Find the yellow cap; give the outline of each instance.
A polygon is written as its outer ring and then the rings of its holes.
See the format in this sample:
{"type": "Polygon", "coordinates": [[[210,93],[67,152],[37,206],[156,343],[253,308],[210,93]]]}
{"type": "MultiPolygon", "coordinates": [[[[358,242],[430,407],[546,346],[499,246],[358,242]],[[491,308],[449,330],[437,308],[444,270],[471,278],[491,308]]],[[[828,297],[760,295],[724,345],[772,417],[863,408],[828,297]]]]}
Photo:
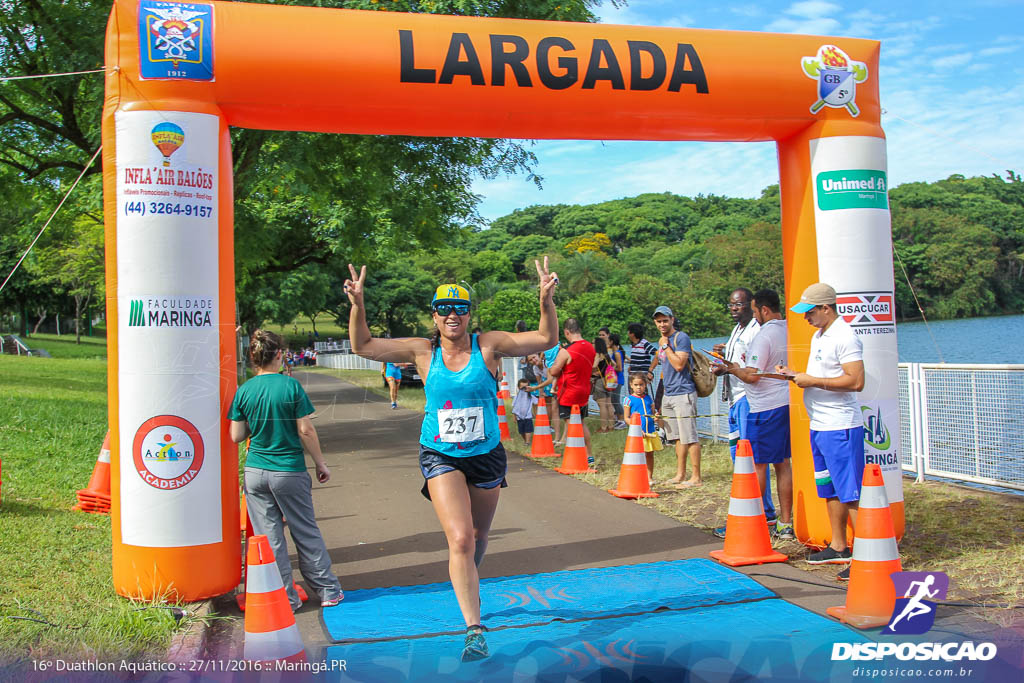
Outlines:
{"type": "Polygon", "coordinates": [[[439,303],[456,303],[471,304],[470,295],[466,289],[456,284],[444,284],[439,286],[436,290],[432,301],[432,305],[439,303]]]}

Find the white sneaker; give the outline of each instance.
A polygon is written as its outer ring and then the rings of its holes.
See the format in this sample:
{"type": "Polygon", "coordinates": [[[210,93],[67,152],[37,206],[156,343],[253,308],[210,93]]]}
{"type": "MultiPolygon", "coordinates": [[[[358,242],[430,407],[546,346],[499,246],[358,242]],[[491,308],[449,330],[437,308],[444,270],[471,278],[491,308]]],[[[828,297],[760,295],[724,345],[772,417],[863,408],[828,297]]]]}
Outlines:
{"type": "Polygon", "coordinates": [[[624,421],[620,420],[614,424],[613,430],[621,430],[628,429],[628,426],[624,421]]]}

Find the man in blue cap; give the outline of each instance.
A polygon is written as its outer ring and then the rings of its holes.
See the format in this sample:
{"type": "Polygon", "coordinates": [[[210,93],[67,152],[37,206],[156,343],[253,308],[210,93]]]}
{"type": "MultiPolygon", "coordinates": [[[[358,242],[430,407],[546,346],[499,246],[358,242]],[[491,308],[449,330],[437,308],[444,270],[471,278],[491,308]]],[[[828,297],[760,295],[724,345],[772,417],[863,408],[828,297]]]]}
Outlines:
{"type": "Polygon", "coordinates": [[[805,560],[812,564],[847,564],[851,562],[851,553],[846,541],[847,520],[855,522],[864,467],[864,430],[857,393],[863,389],[865,381],[862,343],[854,331],[837,313],[835,289],[824,283],[814,283],[804,291],[798,304],[789,310],[803,315],[806,321],[818,330],[812,337],[806,373],[795,373],[786,366],[778,366],[779,373],[791,375],[791,381],[804,390],[804,402],[810,421],[810,438],[818,495],[826,500],[831,529],[831,544],[821,551],[809,555],[805,560]]]}
{"type": "Polygon", "coordinates": [[[700,468],[701,446],[696,429],[697,394],[689,364],[692,348],[689,336],[685,333],[674,329],[675,316],[668,306],[663,305],[656,308],[653,316],[654,322],[660,333],[657,355],[661,364],[664,393],[660,410],[665,419],[668,440],[675,440],[675,449],[677,457],[677,468],[675,476],[665,482],[675,484],[678,489],[702,485],[700,468]],[[684,479],[687,457],[692,461],[692,472],[689,479],[684,479]]]}

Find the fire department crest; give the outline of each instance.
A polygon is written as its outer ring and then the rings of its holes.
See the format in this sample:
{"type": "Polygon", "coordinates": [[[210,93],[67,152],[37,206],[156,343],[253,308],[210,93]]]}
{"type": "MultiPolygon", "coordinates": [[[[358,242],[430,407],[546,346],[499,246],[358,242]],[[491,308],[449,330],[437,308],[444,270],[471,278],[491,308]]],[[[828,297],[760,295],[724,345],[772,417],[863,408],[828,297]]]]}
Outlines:
{"type": "Polygon", "coordinates": [[[209,4],[185,4],[143,0],[140,4],[139,27],[142,78],[168,78],[198,80],[213,80],[212,61],[212,31],[213,9],[209,4]]]}
{"type": "Polygon", "coordinates": [[[833,45],[822,45],[815,56],[803,57],[801,61],[804,73],[809,77],[818,81],[818,99],[810,108],[811,113],[817,114],[824,106],[835,108],[846,107],[853,117],[859,116],[859,110],[855,103],[856,84],[864,82],[868,76],[868,70],[865,63],[852,60],[843,50],[833,45]]]}

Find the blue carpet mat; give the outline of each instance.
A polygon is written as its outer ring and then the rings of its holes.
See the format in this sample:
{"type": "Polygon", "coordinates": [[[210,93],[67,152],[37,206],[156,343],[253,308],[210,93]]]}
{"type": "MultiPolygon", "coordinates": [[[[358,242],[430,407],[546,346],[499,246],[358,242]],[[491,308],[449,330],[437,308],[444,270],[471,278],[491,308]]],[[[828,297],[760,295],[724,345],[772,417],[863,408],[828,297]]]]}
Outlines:
{"type": "MultiPolygon", "coordinates": [[[[489,628],[544,623],[558,619],[571,620],[650,612],[660,608],[677,609],[774,597],[774,593],[736,571],[707,560],[693,559],[487,579],[481,581],[482,622],[489,628]]],[[[323,623],[330,641],[343,642],[444,633],[458,629],[464,624],[449,582],[425,585],[348,591],[343,602],[322,612],[323,623]]]]}
{"type": "Polygon", "coordinates": [[[400,681],[471,681],[476,680],[573,681],[692,681],[811,681],[848,680],[853,662],[831,662],[832,642],[862,642],[866,638],[846,627],[776,598],[757,602],[703,607],[688,610],[505,629],[486,634],[491,656],[478,662],[460,663],[463,636],[455,635],[335,645],[326,649],[327,681],[371,680],[377,683],[396,683],[400,681]],[[343,659],[346,671],[339,671],[343,659]]]}

